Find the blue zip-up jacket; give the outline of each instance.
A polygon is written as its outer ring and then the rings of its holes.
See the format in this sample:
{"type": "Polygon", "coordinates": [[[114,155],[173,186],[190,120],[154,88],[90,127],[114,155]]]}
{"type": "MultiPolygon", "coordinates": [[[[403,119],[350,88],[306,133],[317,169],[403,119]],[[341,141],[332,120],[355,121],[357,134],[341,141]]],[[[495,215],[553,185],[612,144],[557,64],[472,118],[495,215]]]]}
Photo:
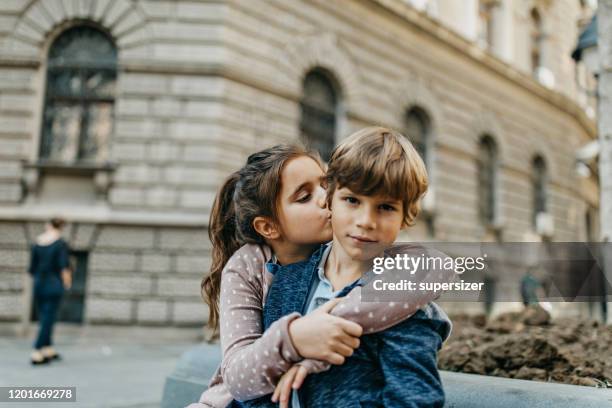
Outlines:
{"type": "MultiPolygon", "coordinates": [[[[308,376],[299,392],[301,408],[336,407],[442,407],[444,403],[444,394],[436,363],[437,352],[450,331],[450,320],[433,302],[408,319],[382,332],[362,336],[360,347],[340,366],[334,366],[328,371],[308,376]]],[[[307,260],[286,266],[270,265],[270,270],[275,274],[263,312],[264,329],[283,316],[296,311],[304,313],[310,300],[309,298],[318,283],[317,268],[324,250],[323,246],[307,260]]],[[[236,404],[248,407],[275,407],[268,396],[236,404]]],[[[346,295],[354,285],[344,289],[340,296],[346,295]]]]}

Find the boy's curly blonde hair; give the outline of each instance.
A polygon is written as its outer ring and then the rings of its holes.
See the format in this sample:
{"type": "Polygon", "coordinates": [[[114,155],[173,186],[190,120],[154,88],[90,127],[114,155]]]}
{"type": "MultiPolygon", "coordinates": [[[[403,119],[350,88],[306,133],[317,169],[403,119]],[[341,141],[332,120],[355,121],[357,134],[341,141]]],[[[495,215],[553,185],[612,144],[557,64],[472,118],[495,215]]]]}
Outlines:
{"type": "Polygon", "coordinates": [[[330,209],[333,195],[336,189],[345,187],[357,194],[370,196],[379,195],[402,201],[404,218],[403,223],[408,226],[413,225],[420,210],[420,200],[427,190],[428,186],[428,178],[425,164],[418,153],[406,137],[392,129],[381,127],[367,127],[352,134],[335,148],[330,159],[326,176],[327,192],[327,204],[330,209]]]}

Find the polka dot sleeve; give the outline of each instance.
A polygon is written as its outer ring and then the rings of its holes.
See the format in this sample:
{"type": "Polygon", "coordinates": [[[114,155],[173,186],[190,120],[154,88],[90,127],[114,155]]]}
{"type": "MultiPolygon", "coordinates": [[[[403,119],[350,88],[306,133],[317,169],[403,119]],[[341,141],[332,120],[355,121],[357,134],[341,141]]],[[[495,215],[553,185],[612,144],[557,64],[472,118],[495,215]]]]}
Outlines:
{"type": "Polygon", "coordinates": [[[238,400],[247,400],[271,393],[278,379],[295,363],[301,360],[290,339],[288,331],[289,324],[301,314],[296,313],[286,316],[273,324],[262,334],[262,306],[268,283],[265,270],[266,255],[265,250],[255,245],[245,245],[231,257],[222,273],[220,304],[220,333],[223,356],[220,373],[225,385],[233,397],[238,400]]]}
{"type": "MultiPolygon", "coordinates": [[[[394,302],[361,302],[361,287],[357,286],[331,310],[331,314],[357,323],[362,326],[364,334],[379,332],[383,331],[411,317],[415,312],[440,296],[441,292],[435,293],[431,291],[405,291],[401,292],[404,297],[394,302]]],[[[436,271],[413,275],[412,279],[418,282],[419,280],[426,281],[449,282],[456,278],[454,272],[446,270],[436,271]]],[[[412,245],[404,245],[391,248],[386,256],[394,256],[398,254],[405,254],[418,256],[424,251],[423,247],[412,245]]],[[[304,366],[310,374],[329,370],[330,364],[317,360],[305,359],[297,364],[304,366]]],[[[441,253],[427,250],[428,255],[445,256],[441,253]]],[[[393,271],[397,273],[406,273],[402,271],[393,271]]]]}

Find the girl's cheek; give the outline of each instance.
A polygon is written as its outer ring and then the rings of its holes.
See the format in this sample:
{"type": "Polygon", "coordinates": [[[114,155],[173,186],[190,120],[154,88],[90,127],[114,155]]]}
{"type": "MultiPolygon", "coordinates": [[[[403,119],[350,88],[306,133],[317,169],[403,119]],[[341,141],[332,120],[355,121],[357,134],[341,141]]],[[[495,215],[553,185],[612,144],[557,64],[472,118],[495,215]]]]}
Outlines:
{"type": "Polygon", "coordinates": [[[302,218],[306,218],[313,217],[316,213],[316,206],[314,206],[309,203],[307,204],[302,204],[294,208],[293,214],[294,213],[296,217],[302,218]]]}
{"type": "Polygon", "coordinates": [[[321,208],[316,204],[316,200],[313,199],[308,203],[306,211],[314,216],[316,216],[321,212],[321,208]]]}

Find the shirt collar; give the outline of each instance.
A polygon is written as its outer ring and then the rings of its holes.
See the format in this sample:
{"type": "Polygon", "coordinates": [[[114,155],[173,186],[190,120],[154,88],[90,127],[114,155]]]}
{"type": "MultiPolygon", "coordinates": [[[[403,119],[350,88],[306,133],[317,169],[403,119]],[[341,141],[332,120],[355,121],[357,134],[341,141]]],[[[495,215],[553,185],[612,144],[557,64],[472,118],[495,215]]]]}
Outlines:
{"type": "MultiPolygon", "coordinates": [[[[331,250],[332,242],[329,242],[326,247],[317,268],[318,277],[320,281],[328,283],[330,287],[332,287],[331,283],[325,275],[325,264],[331,250]]],[[[346,286],[342,289],[340,289],[334,292],[334,297],[342,297],[347,295],[351,290],[357,286],[363,286],[365,281],[365,275],[360,278],[356,280],[352,283],[346,286]]]]}
{"type": "Polygon", "coordinates": [[[276,255],[273,254],[270,260],[265,264],[267,271],[274,275],[275,275],[277,271],[281,268],[281,266],[278,262],[276,255]]]}
{"type": "Polygon", "coordinates": [[[327,282],[331,284],[325,276],[325,265],[328,257],[331,250],[332,245],[332,242],[330,242],[326,244],[325,248],[318,265],[317,268],[317,272],[319,280],[327,282]]]}

